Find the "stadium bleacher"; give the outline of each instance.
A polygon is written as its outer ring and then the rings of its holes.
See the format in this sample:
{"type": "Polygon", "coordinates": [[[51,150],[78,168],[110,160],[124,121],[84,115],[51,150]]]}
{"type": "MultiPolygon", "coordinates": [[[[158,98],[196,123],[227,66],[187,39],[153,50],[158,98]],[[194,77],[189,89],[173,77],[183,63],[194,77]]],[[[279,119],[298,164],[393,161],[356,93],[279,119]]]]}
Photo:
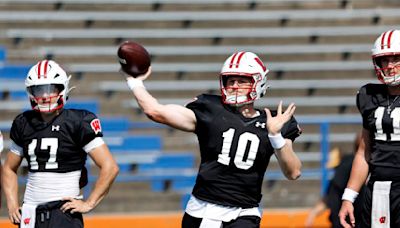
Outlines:
{"type": "MultiPolygon", "coordinates": [[[[323,167],[327,154],[320,154],[336,146],[349,151],[356,132],[361,129],[360,120],[355,104],[355,95],[360,86],[369,82],[377,82],[370,58],[370,50],[375,37],[381,32],[398,27],[400,5],[397,1],[383,0],[219,0],[112,0],[0,0],[0,38],[2,46],[0,50],[0,128],[5,134],[7,147],[9,145],[8,132],[13,117],[19,112],[29,108],[23,80],[30,66],[43,58],[51,58],[61,63],[72,76],[71,85],[78,85],[68,103],[69,107],[89,109],[100,116],[106,140],[123,170],[109,196],[95,211],[102,212],[180,210],[187,198],[195,179],[199,157],[196,137],[150,121],[139,111],[123,79],[118,73],[119,66],[115,56],[118,44],[125,39],[134,40],[143,44],[151,53],[153,74],[145,84],[148,90],[158,98],[161,103],[185,104],[198,94],[206,92],[219,93],[218,73],[224,59],[232,52],[239,50],[247,50],[257,52],[271,70],[269,77],[271,87],[264,98],[256,103],[260,108],[266,106],[274,108],[281,99],[286,104],[293,101],[297,104],[296,116],[304,132],[294,145],[304,163],[303,179],[293,183],[285,182],[274,158],[266,174],[265,195],[262,204],[266,207],[309,207],[317,200],[321,189],[320,180],[329,176],[329,172],[323,167]]],[[[96,174],[96,170],[91,170],[91,182],[96,174]]],[[[0,215],[5,216],[2,209],[0,215]]]]}

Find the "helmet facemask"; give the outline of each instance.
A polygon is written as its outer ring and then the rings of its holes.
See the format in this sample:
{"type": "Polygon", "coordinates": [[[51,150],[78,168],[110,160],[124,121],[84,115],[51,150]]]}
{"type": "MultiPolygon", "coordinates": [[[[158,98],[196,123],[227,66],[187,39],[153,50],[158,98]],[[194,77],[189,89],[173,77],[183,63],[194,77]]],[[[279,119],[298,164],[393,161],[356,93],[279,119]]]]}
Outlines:
{"type": "Polygon", "coordinates": [[[388,55],[376,57],[373,58],[374,65],[376,74],[378,78],[381,82],[390,86],[396,86],[400,84],[400,53],[398,54],[388,55]]]}
{"type": "Polygon", "coordinates": [[[226,105],[227,104],[238,107],[254,102],[257,97],[256,85],[260,82],[261,78],[260,74],[254,75],[248,75],[222,74],[220,77],[222,99],[226,105]]]}
{"type": "Polygon", "coordinates": [[[52,112],[62,108],[64,104],[63,97],[65,94],[65,90],[64,85],[60,84],[50,84],[46,85],[31,86],[26,89],[29,95],[32,107],[36,110],[42,112],[52,112]]]}
{"type": "Polygon", "coordinates": [[[228,57],[225,62],[221,70],[220,75],[220,84],[222,99],[223,103],[238,107],[247,104],[253,103],[255,100],[260,98],[265,95],[266,89],[268,88],[267,83],[267,74],[269,70],[267,69],[257,55],[251,52],[237,52],[228,57]],[[236,88],[229,87],[226,82],[230,76],[235,76],[237,77],[248,78],[245,80],[250,81],[248,88],[240,87],[240,89],[236,88]],[[242,89],[248,89],[247,93],[242,93],[242,89]]]}

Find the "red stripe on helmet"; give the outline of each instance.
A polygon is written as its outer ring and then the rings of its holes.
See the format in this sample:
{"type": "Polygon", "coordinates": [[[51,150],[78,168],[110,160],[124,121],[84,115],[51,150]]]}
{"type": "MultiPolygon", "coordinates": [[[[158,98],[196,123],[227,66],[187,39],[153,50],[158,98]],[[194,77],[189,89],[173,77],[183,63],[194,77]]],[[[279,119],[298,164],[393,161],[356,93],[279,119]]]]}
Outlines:
{"type": "Polygon", "coordinates": [[[236,68],[238,68],[240,63],[241,59],[245,53],[246,52],[241,52],[239,56],[238,57],[237,63],[236,64],[236,68]]]}
{"type": "Polygon", "coordinates": [[[388,41],[387,48],[390,48],[391,44],[391,41],[392,35],[394,31],[395,30],[391,30],[388,37],[388,41]]]}
{"type": "Polygon", "coordinates": [[[44,66],[44,72],[43,72],[44,74],[44,78],[47,78],[47,72],[48,64],[48,60],[46,60],[44,66]]]}
{"type": "Polygon", "coordinates": [[[41,75],[41,65],[42,61],[39,61],[38,66],[38,79],[40,79],[41,75]]]}
{"type": "Polygon", "coordinates": [[[259,58],[255,58],[255,60],[262,68],[264,72],[266,71],[266,67],[263,63],[259,58]]]}
{"type": "Polygon", "coordinates": [[[381,49],[384,49],[385,37],[387,32],[384,32],[381,39],[381,49]]]}
{"type": "Polygon", "coordinates": [[[236,52],[237,53],[233,54],[231,61],[229,65],[229,68],[232,68],[234,60],[238,53],[236,52]]]}

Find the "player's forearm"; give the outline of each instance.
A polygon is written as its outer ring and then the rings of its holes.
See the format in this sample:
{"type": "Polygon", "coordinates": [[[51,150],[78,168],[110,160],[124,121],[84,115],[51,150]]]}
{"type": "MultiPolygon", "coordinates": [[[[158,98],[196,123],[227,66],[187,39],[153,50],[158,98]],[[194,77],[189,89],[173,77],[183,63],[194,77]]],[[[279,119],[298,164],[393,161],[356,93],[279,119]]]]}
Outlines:
{"type": "Polygon", "coordinates": [[[113,164],[108,164],[103,167],[101,167],[100,171],[99,176],[95,184],[95,186],[93,190],[86,201],[89,205],[90,205],[91,209],[95,208],[107,194],[109,190],[119,171],[118,172],[118,167],[113,161],[113,164]]]}
{"type": "Polygon", "coordinates": [[[362,133],[362,137],[359,146],[356,151],[353,161],[352,166],[352,168],[349,180],[347,184],[347,188],[349,188],[357,192],[359,192],[359,191],[363,185],[364,185],[369,173],[369,166],[367,160],[370,156],[369,157],[370,153],[369,131],[365,129],[363,129],[362,133]]]}
{"type": "Polygon", "coordinates": [[[368,164],[365,159],[365,157],[361,154],[356,154],[353,161],[351,173],[347,186],[347,188],[349,188],[357,192],[359,192],[361,188],[365,183],[366,180],[368,176],[369,170],[368,164]]]}
{"type": "Polygon", "coordinates": [[[2,184],[2,188],[6,197],[8,208],[13,207],[18,207],[19,204],[18,199],[18,178],[17,173],[10,169],[4,167],[1,174],[2,174],[1,178],[2,184]]]}
{"type": "Polygon", "coordinates": [[[281,169],[286,177],[291,180],[294,180],[299,178],[301,174],[301,167],[302,165],[300,160],[297,156],[293,150],[291,140],[285,139],[286,140],[286,144],[280,149],[276,149],[276,153],[278,157],[279,162],[281,169]]]}

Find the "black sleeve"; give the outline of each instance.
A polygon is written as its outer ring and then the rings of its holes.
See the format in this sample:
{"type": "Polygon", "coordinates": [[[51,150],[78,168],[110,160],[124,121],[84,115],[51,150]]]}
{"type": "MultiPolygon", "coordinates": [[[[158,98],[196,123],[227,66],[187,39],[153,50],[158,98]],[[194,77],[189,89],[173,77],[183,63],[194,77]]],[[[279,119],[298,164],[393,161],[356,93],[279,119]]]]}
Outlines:
{"type": "Polygon", "coordinates": [[[23,145],[21,137],[22,136],[21,132],[23,127],[22,125],[21,114],[14,119],[14,120],[11,127],[10,134],[10,139],[16,144],[21,147],[23,147],[23,145]]]}
{"type": "Polygon", "coordinates": [[[215,97],[203,94],[198,96],[194,99],[194,100],[186,105],[186,107],[192,110],[195,114],[197,123],[195,132],[197,133],[200,129],[197,128],[202,124],[198,124],[201,123],[208,122],[213,116],[215,111],[213,111],[209,104],[213,103],[214,102],[218,102],[215,97]]]}
{"type": "Polygon", "coordinates": [[[192,101],[187,104],[186,103],[186,107],[194,111],[200,111],[204,108],[201,107],[204,107],[204,101],[205,103],[204,95],[200,95],[196,97],[192,100],[192,101]]]}
{"type": "Polygon", "coordinates": [[[81,123],[80,138],[80,142],[82,147],[86,145],[94,139],[94,138],[103,136],[102,130],[101,123],[97,116],[94,114],[90,112],[84,112],[83,115],[84,115],[82,120],[81,123]]]}
{"type": "Polygon", "coordinates": [[[363,124],[363,128],[368,129],[368,119],[364,117],[366,114],[367,107],[368,101],[368,96],[366,92],[366,86],[364,86],[359,89],[359,90],[356,97],[356,101],[357,107],[362,117],[363,124]]]}
{"type": "Polygon", "coordinates": [[[359,111],[362,116],[363,120],[363,126],[365,129],[369,129],[369,127],[368,120],[376,109],[378,107],[386,104],[388,95],[387,92],[387,86],[383,84],[374,84],[370,83],[363,86],[359,89],[357,96],[356,104],[359,111]]]}
{"type": "Polygon", "coordinates": [[[298,123],[294,117],[292,117],[282,128],[281,132],[283,137],[289,139],[293,141],[298,137],[300,136],[302,132],[298,124],[298,123]]]}

